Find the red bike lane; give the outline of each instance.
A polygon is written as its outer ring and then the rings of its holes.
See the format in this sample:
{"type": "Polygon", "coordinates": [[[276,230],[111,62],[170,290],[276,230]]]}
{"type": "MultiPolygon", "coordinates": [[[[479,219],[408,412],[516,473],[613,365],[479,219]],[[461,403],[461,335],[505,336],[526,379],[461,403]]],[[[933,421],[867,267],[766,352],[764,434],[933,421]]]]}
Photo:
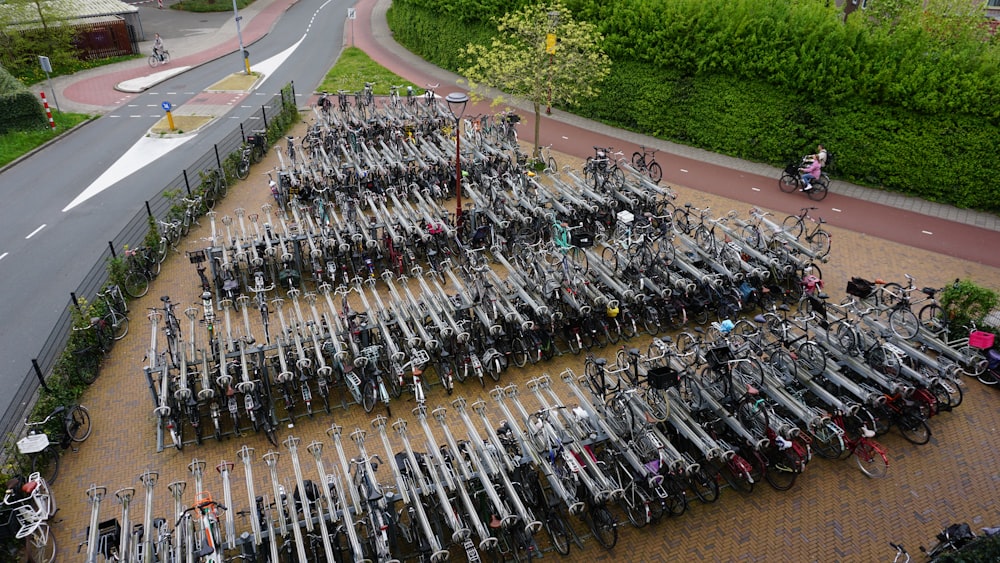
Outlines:
{"type": "MultiPolygon", "coordinates": [[[[661,151],[656,156],[664,172],[662,183],[680,185],[747,203],[749,207],[758,206],[790,214],[798,213],[803,207],[816,207],[812,217],[822,217],[831,225],[883,239],[995,267],[1000,267],[1000,232],[848,196],[836,193],[838,181],[833,181],[829,195],[822,202],[814,202],[801,193],[784,193],[778,189],[778,176],[769,177],[661,151]]],[[[374,61],[419,86],[440,83],[437,91],[442,97],[453,91],[465,90],[455,83],[446,83],[447,71],[432,72],[429,65],[412,66],[393,49],[379,41],[373,32],[371,19],[376,0],[360,0],[356,5],[357,19],[354,23],[354,45],[366,52],[374,61]]],[[[639,146],[619,138],[542,115],[540,127],[541,144],[552,144],[553,150],[582,158],[593,154],[595,146],[611,146],[628,158],[639,146]]],[[[518,111],[522,117],[519,138],[531,142],[534,137],[534,116],[532,112],[518,111]]],[[[468,106],[466,115],[495,112],[487,100],[468,106]]]]}

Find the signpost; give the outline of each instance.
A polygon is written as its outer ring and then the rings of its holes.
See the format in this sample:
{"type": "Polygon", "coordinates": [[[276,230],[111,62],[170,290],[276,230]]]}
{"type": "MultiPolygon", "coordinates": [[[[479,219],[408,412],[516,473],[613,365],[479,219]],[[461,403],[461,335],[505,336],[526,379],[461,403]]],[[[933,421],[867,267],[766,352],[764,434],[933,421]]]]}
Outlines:
{"type": "Polygon", "coordinates": [[[52,96],[56,109],[61,112],[56,95],[55,91],[52,85],[51,80],[50,74],[52,70],[51,64],[49,58],[46,56],[39,56],[39,61],[42,69],[45,73],[52,93],[52,96]]]}
{"type": "Polygon", "coordinates": [[[351,23],[351,45],[354,46],[354,20],[356,20],[356,8],[348,8],[348,16],[347,16],[351,23]]]}
{"type": "Polygon", "coordinates": [[[168,127],[172,132],[175,128],[172,116],[172,104],[168,101],[163,101],[161,104],[162,109],[166,112],[166,116],[168,121],[168,127]]]}

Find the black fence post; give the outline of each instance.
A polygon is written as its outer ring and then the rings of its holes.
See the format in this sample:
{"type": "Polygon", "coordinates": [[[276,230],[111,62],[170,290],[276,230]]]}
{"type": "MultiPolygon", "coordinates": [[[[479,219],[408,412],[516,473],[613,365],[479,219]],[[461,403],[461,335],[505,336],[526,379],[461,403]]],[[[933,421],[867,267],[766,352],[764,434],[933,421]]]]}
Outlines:
{"type": "Polygon", "coordinates": [[[294,85],[294,81],[290,81],[289,86],[290,86],[291,98],[290,104],[296,104],[295,90],[294,85]]]}
{"type": "Polygon", "coordinates": [[[240,123],[240,132],[243,143],[247,143],[247,139],[245,133],[243,123],[240,123]]]}
{"type": "Polygon", "coordinates": [[[262,110],[262,114],[265,130],[267,130],[269,126],[268,127],[266,111],[266,106],[262,105],[261,110],[262,110]]]}
{"type": "Polygon", "coordinates": [[[46,385],[45,379],[36,358],[31,359],[33,370],[34,370],[42,388],[47,392],[51,393],[51,389],[46,385]]]}
{"type": "Polygon", "coordinates": [[[189,197],[192,195],[191,189],[186,169],[185,168],[182,172],[186,190],[189,197]]]}
{"type": "Polygon", "coordinates": [[[150,204],[148,200],[145,201],[145,206],[147,213],[148,217],[153,217],[153,213],[152,213],[150,204]]]}
{"type": "Polygon", "coordinates": [[[217,144],[213,144],[213,147],[215,156],[220,173],[223,173],[221,161],[217,144]]]}
{"type": "Polygon", "coordinates": [[[75,292],[71,292],[70,294],[71,296],[71,300],[74,306],[77,310],[78,312],[82,313],[78,298],[75,292]]]}
{"type": "Polygon", "coordinates": [[[108,241],[112,259],[117,258],[115,249],[113,241],[108,241]]]}

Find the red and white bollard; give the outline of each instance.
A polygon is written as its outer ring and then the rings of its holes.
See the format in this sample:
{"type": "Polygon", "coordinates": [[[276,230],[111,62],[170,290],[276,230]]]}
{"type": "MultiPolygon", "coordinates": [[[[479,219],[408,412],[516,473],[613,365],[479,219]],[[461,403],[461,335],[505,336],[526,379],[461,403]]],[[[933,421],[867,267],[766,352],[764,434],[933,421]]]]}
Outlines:
{"type": "Polygon", "coordinates": [[[54,130],[56,127],[53,117],[44,92],[40,93],[43,103],[49,122],[50,128],[54,130]]]}
{"type": "Polygon", "coordinates": [[[157,0],[158,5],[158,9],[163,9],[163,0],[157,0]]]}

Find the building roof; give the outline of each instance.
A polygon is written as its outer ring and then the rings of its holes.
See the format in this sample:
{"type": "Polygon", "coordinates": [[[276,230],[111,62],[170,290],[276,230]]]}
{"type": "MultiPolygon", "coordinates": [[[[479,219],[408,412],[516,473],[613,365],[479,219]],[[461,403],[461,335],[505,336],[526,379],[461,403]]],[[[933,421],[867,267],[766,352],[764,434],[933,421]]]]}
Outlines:
{"type": "MultiPolygon", "coordinates": [[[[80,19],[134,13],[139,11],[137,7],[126,3],[120,0],[44,0],[42,4],[43,10],[48,9],[50,13],[58,15],[62,19],[80,19]]],[[[5,12],[2,17],[7,23],[17,25],[40,23],[40,18],[34,3],[16,4],[2,3],[0,7],[0,13],[5,12]]]]}

